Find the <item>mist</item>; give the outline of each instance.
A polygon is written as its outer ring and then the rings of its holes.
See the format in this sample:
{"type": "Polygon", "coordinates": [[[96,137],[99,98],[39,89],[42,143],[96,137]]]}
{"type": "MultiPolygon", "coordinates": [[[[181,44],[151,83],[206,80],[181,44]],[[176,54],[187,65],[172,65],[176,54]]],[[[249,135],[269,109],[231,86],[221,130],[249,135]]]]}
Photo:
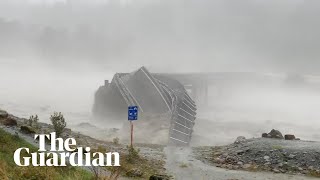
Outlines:
{"type": "Polygon", "coordinates": [[[132,67],[142,65],[149,66],[158,71],[196,71],[228,71],[283,72],[292,71],[316,73],[319,65],[318,58],[319,23],[315,17],[319,16],[318,10],[320,3],[316,1],[291,0],[283,1],[224,1],[220,0],[210,1],[197,1],[193,0],[183,1],[156,0],[150,1],[137,0],[133,1],[42,1],[32,1],[26,2],[17,0],[11,1],[1,0],[0,12],[1,46],[1,56],[28,56],[63,66],[67,64],[92,64],[102,68],[128,65],[132,67]]]}
{"type": "Polygon", "coordinates": [[[196,134],[207,144],[213,143],[211,129],[206,129],[206,122],[211,122],[213,126],[220,123],[219,138],[229,142],[237,134],[244,133],[248,136],[257,136],[264,131],[279,127],[288,132],[299,132],[302,138],[316,139],[315,132],[320,130],[313,125],[318,124],[320,113],[316,110],[319,105],[319,77],[320,21],[318,22],[320,2],[315,0],[254,1],[220,0],[179,0],[175,1],[165,0],[135,0],[125,1],[103,0],[88,1],[58,0],[32,0],[28,1],[16,0],[0,0],[0,106],[12,113],[25,117],[35,114],[40,114],[40,121],[49,122],[50,112],[60,111],[65,113],[71,124],[90,121],[94,93],[103,83],[105,79],[111,80],[114,73],[121,72],[130,72],[142,66],[146,67],[152,72],[176,73],[235,72],[250,72],[275,75],[279,75],[275,84],[251,83],[244,84],[236,81],[223,95],[215,93],[216,88],[209,89],[209,106],[213,110],[200,110],[196,125],[196,134]],[[297,74],[303,77],[307,83],[294,86],[285,86],[287,74],[297,74]],[[254,124],[249,129],[244,128],[234,133],[226,133],[237,128],[228,126],[234,122],[254,124]]]}

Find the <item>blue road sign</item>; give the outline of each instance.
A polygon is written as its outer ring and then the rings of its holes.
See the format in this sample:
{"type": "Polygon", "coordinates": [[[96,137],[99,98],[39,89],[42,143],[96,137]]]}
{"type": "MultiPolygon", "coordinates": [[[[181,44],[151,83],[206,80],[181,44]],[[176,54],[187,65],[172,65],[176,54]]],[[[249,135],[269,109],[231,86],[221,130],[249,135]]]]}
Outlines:
{"type": "Polygon", "coordinates": [[[129,106],[128,109],[128,120],[132,121],[133,120],[138,120],[138,106],[129,106]]]}

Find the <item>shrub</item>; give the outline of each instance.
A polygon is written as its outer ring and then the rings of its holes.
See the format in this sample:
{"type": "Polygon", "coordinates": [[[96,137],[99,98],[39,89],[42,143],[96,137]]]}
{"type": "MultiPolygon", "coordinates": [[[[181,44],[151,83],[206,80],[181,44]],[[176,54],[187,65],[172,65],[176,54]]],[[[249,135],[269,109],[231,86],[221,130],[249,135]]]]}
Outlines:
{"type": "Polygon", "coordinates": [[[33,115],[28,118],[30,119],[26,119],[24,120],[24,124],[26,124],[26,125],[31,127],[38,128],[38,122],[39,120],[38,115],[33,116],[33,115]]]}
{"type": "Polygon", "coordinates": [[[128,152],[127,161],[131,163],[136,162],[134,161],[140,159],[139,154],[140,150],[138,148],[137,150],[132,147],[133,146],[128,146],[127,149],[128,147],[128,152]]]}
{"type": "Polygon", "coordinates": [[[36,116],[31,116],[30,118],[32,128],[33,127],[38,128],[38,122],[39,120],[38,115],[34,115],[36,116]]]}
{"type": "Polygon", "coordinates": [[[56,112],[53,113],[55,114],[51,115],[50,119],[53,125],[55,131],[57,135],[57,137],[61,137],[59,136],[61,135],[63,131],[66,126],[66,122],[64,117],[63,116],[61,112],[58,113],[56,112]]]}
{"type": "Polygon", "coordinates": [[[116,137],[114,138],[113,139],[113,144],[118,145],[119,145],[119,139],[120,138],[116,137]]]}
{"type": "Polygon", "coordinates": [[[180,166],[182,168],[187,168],[189,166],[185,163],[181,163],[180,166]]]}

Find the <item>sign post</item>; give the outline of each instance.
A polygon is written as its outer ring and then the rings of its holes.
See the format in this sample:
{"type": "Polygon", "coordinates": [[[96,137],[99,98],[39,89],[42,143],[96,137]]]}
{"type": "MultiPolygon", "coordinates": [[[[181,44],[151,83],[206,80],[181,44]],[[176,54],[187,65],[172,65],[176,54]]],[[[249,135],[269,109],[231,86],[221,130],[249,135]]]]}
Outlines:
{"type": "Polygon", "coordinates": [[[131,147],[133,147],[133,122],[131,121],[138,120],[138,106],[129,106],[128,109],[128,120],[130,121],[131,129],[131,147]]]}

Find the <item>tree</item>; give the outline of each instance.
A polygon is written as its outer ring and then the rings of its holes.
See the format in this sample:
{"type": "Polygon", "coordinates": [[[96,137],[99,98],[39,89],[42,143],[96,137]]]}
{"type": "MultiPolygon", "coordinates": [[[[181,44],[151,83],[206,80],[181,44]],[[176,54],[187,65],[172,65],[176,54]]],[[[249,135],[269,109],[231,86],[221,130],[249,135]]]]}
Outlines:
{"type": "Polygon", "coordinates": [[[61,112],[57,113],[59,112],[55,112],[53,113],[55,114],[51,115],[50,119],[54,128],[55,131],[57,135],[57,137],[61,137],[59,136],[61,135],[63,131],[66,126],[66,122],[64,117],[63,116],[61,112]]]}

